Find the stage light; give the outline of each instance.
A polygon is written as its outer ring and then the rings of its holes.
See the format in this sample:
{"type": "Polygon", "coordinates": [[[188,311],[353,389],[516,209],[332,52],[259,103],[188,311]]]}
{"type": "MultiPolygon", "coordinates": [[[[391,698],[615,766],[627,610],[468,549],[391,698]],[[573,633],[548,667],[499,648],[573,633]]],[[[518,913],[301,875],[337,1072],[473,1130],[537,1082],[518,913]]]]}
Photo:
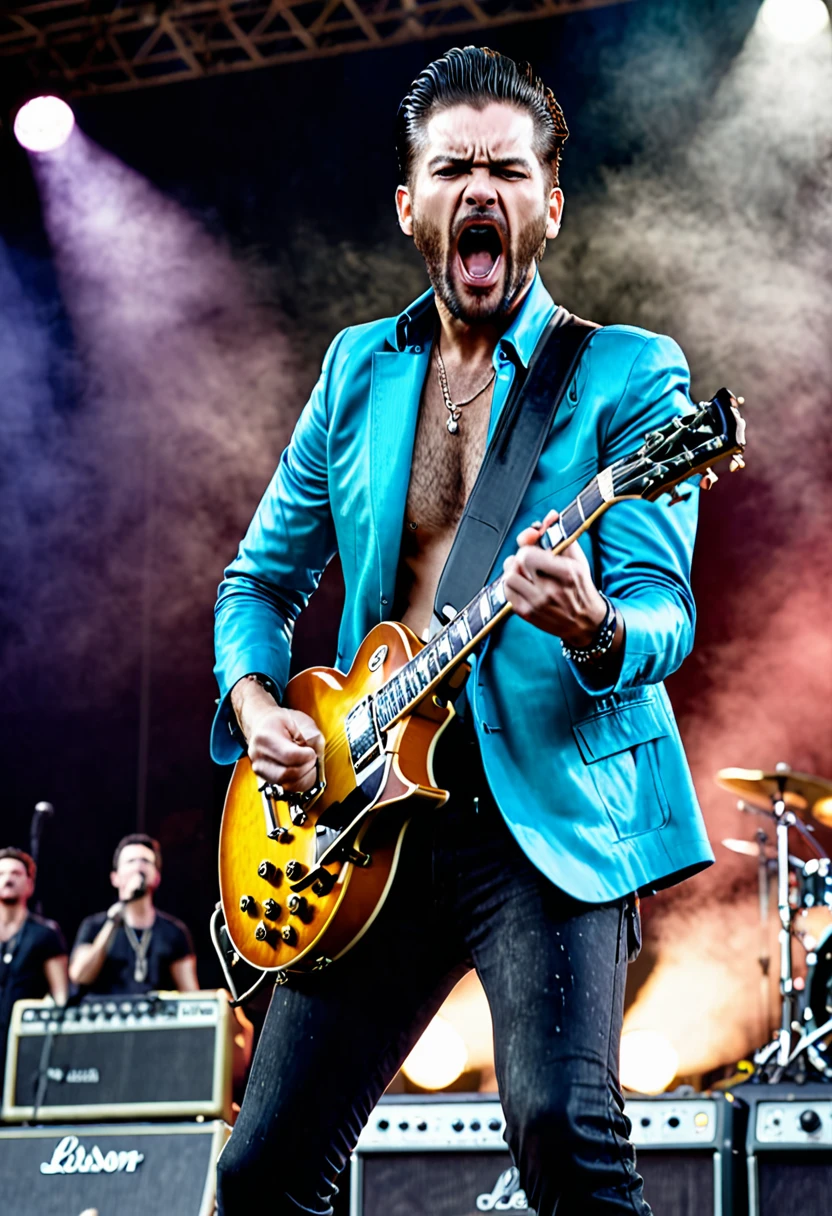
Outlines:
{"type": "Polygon", "coordinates": [[[54,95],[43,95],[31,99],[21,106],[14,120],[14,134],[20,144],[30,152],[41,153],[54,151],[61,147],[69,138],[75,123],[73,111],[67,103],[54,95]]]}
{"type": "Polygon", "coordinates": [[[453,1026],[443,1018],[437,1016],[431,1022],[402,1066],[402,1070],[411,1082],[423,1089],[437,1091],[453,1083],[465,1070],[468,1060],[468,1052],[463,1038],[453,1026]]]}
{"type": "Polygon", "coordinates": [[[767,30],[781,40],[790,43],[798,43],[810,40],[830,24],[830,15],[824,0],[764,0],[759,15],[760,20],[767,30]]]}
{"type": "Polygon", "coordinates": [[[634,1092],[649,1094],[658,1094],[666,1090],[678,1072],[678,1054],[670,1041],[660,1032],[649,1030],[634,1030],[622,1034],[620,1057],[620,1079],[623,1087],[634,1092]]]}

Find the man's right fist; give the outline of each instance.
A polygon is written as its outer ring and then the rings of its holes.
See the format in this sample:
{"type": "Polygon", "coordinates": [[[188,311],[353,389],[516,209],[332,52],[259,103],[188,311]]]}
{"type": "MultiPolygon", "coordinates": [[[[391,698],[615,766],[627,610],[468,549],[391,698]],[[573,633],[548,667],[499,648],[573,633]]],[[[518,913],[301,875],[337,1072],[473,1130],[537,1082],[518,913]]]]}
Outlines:
{"type": "Polygon", "coordinates": [[[318,761],[324,758],[324,739],[314,720],[302,712],[285,709],[275,705],[258,713],[253,719],[248,740],[248,754],[256,775],[291,792],[303,792],[315,786],[318,770],[318,761]]]}

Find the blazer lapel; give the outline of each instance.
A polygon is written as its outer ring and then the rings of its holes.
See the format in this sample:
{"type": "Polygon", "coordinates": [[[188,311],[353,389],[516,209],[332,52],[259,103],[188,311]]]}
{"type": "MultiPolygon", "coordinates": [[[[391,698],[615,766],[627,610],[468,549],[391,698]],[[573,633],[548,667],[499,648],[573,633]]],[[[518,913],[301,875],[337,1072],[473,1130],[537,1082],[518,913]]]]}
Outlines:
{"type": "Polygon", "coordinates": [[[427,345],[415,353],[414,347],[404,352],[386,351],[373,353],[370,432],[370,484],[371,506],[377,550],[379,585],[378,610],[380,619],[389,618],[395,593],[396,578],[421,392],[429,361],[431,346],[427,345]]]}

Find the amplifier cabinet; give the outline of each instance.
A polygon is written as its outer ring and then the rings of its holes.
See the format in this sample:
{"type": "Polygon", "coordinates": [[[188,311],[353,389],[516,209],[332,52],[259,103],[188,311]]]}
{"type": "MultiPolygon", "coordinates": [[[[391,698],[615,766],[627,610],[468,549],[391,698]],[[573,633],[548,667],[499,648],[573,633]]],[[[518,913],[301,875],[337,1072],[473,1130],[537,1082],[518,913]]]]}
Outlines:
{"type": "MultiPolygon", "coordinates": [[[[427,1096],[395,1095],[381,1100],[357,1144],[351,1168],[350,1216],[475,1216],[483,1212],[523,1211],[533,1216],[503,1137],[505,1124],[499,1100],[481,1095],[444,1094],[427,1096]]],[[[645,1197],[662,1216],[735,1216],[734,1202],[731,1101],[713,1097],[670,1098],[628,1100],[626,1111],[633,1124],[639,1171],[645,1176],[645,1197]]]]}
{"type": "Polygon", "coordinates": [[[229,1118],[231,1111],[231,1077],[234,1022],[225,993],[221,990],[192,993],[162,993],[139,997],[97,998],[63,1010],[40,1001],[16,1001],[9,1034],[2,1114],[3,1122],[35,1121],[41,1122],[177,1117],[229,1118]],[[34,1101],[40,1088],[40,1099],[35,1112],[34,1101]]]}
{"type": "Polygon", "coordinates": [[[203,1123],[140,1125],[121,1124],[0,1129],[0,1190],[4,1211],[15,1216],[77,1216],[90,1208],[104,1216],[147,1216],[148,1211],[164,1216],[210,1216],[214,1212],[216,1159],[231,1130],[221,1121],[203,1123]]]}
{"type": "Polygon", "coordinates": [[[832,1209],[832,1087],[828,1084],[796,1084],[756,1085],[747,1083],[733,1091],[736,1098],[748,1107],[747,1156],[749,1216],[827,1216],[832,1209]]]}

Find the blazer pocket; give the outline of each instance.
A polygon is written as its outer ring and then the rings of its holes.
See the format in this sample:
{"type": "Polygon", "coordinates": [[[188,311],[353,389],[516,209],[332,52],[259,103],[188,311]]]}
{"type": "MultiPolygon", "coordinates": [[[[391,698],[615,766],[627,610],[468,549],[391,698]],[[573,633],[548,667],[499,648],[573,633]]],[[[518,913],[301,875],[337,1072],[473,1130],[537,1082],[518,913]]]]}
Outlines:
{"type": "Polygon", "coordinates": [[[667,726],[652,697],[623,704],[573,724],[576,741],[598,795],[618,839],[625,840],[660,828],[668,821],[670,809],[658,765],[658,741],[668,734],[667,726]]]}

